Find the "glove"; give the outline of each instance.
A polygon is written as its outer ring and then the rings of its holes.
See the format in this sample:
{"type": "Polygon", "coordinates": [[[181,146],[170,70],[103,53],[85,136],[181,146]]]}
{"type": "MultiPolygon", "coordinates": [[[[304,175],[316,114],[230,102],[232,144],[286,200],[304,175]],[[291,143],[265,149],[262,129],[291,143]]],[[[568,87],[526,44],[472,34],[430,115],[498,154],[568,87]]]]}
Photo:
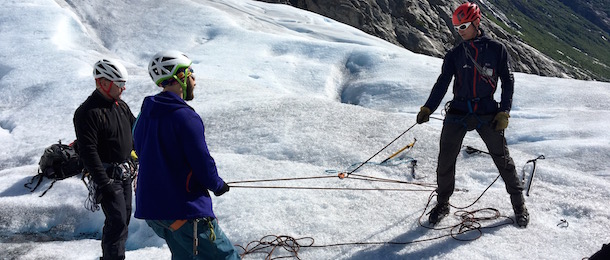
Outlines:
{"type": "Polygon", "coordinates": [[[132,160],[135,162],[139,161],[138,160],[138,157],[135,151],[136,150],[132,150],[130,155],[132,160]]]}
{"type": "Polygon", "coordinates": [[[429,121],[429,117],[431,113],[430,109],[424,106],[423,105],[420,109],[420,111],[417,115],[416,123],[421,124],[429,121]]]}
{"type": "Polygon", "coordinates": [[[107,198],[115,196],[117,196],[113,194],[119,194],[121,190],[115,190],[113,186],[113,181],[109,179],[109,182],[102,186],[97,188],[95,194],[95,203],[97,204],[101,203],[102,199],[102,198],[106,197],[107,198]]]}
{"type": "Polygon", "coordinates": [[[495,125],[495,131],[501,131],[507,128],[509,122],[508,118],[510,117],[508,113],[506,112],[500,112],[498,113],[497,113],[492,122],[492,125],[495,125]]]}
{"type": "Polygon", "coordinates": [[[217,191],[214,192],[215,197],[216,196],[220,196],[229,191],[230,188],[224,181],[223,184],[222,188],[217,191]]]}

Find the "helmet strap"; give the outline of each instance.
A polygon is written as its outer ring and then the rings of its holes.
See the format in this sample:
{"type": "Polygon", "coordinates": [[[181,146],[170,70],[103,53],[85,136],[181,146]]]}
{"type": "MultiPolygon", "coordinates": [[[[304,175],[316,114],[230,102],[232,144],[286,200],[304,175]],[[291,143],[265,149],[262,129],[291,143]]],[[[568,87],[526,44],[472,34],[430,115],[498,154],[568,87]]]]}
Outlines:
{"type": "Polygon", "coordinates": [[[95,80],[97,81],[96,82],[99,86],[102,91],[103,92],[109,97],[113,99],[110,94],[110,90],[112,86],[113,82],[111,81],[109,82],[108,87],[107,89],[104,89],[104,87],[100,78],[99,78],[95,80]]]}
{"type": "Polygon", "coordinates": [[[176,75],[173,75],[173,78],[177,80],[177,82],[181,85],[183,93],[183,99],[185,99],[187,94],[187,81],[186,83],[187,77],[184,78],[184,80],[180,80],[176,75]]]}
{"type": "Polygon", "coordinates": [[[480,22],[481,20],[482,19],[478,18],[476,19],[471,23],[476,27],[477,31],[478,30],[480,26],[480,22]]]}

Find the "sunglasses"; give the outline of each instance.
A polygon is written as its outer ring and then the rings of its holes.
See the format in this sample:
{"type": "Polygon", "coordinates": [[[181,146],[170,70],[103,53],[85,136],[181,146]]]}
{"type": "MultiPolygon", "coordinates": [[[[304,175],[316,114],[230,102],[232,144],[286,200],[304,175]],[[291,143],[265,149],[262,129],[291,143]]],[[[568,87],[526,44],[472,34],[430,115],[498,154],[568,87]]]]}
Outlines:
{"type": "Polygon", "coordinates": [[[191,67],[187,67],[184,72],[181,72],[176,75],[179,78],[187,78],[193,76],[194,78],[194,72],[192,68],[191,67]]]}
{"type": "Polygon", "coordinates": [[[126,83],[125,81],[115,81],[113,82],[118,88],[122,88],[121,89],[125,87],[126,83]]]}
{"type": "Polygon", "coordinates": [[[186,77],[193,77],[191,78],[195,79],[194,71],[190,66],[187,70],[187,74],[186,77]]]}
{"type": "Polygon", "coordinates": [[[461,24],[457,26],[454,26],[454,27],[456,31],[459,30],[464,30],[468,28],[470,26],[471,22],[467,22],[462,24],[461,24]]]}

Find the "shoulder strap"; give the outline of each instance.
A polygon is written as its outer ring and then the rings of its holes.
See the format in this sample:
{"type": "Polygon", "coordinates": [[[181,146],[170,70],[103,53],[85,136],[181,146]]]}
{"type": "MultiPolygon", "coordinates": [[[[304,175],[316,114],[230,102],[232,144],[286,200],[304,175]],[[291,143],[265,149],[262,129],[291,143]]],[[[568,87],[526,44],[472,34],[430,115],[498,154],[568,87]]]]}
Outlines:
{"type": "Polygon", "coordinates": [[[38,174],[32,177],[28,183],[24,184],[24,188],[25,187],[31,190],[30,191],[30,192],[34,192],[39,186],[41,183],[44,176],[43,172],[39,169],[38,172],[38,174]],[[37,184],[33,187],[35,188],[31,188],[30,185],[33,184],[34,181],[37,176],[39,178],[37,184]]]}
{"type": "Polygon", "coordinates": [[[45,195],[53,186],[53,184],[58,180],[56,179],[52,181],[50,185],[39,197],[41,197],[45,195]]]}
{"type": "Polygon", "coordinates": [[[469,51],[465,44],[463,44],[463,47],[465,52],[468,57],[473,63],[476,68],[479,72],[480,75],[487,80],[491,84],[493,88],[496,88],[497,84],[496,80],[492,79],[494,78],[489,75],[486,75],[484,70],[483,69],[472,56],[469,51]]]}

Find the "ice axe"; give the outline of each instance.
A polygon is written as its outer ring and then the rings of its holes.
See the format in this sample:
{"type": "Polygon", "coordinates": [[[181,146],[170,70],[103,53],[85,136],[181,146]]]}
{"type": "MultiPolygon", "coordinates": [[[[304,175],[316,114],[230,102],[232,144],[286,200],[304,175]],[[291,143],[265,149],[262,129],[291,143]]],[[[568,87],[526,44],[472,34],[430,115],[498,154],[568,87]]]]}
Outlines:
{"type": "Polygon", "coordinates": [[[532,186],[533,180],[536,170],[536,164],[537,160],[541,159],[545,159],[544,155],[541,155],[534,159],[532,159],[527,161],[522,170],[522,183],[524,183],[525,179],[525,165],[529,164],[527,163],[532,163],[533,165],[530,177],[528,182],[528,186],[526,192],[526,196],[528,196],[532,186]]]}
{"type": "Polygon", "coordinates": [[[402,152],[413,147],[417,140],[418,139],[414,139],[414,141],[412,143],[408,144],[407,145],[396,152],[381,162],[380,164],[383,164],[400,154],[402,152]]]}

